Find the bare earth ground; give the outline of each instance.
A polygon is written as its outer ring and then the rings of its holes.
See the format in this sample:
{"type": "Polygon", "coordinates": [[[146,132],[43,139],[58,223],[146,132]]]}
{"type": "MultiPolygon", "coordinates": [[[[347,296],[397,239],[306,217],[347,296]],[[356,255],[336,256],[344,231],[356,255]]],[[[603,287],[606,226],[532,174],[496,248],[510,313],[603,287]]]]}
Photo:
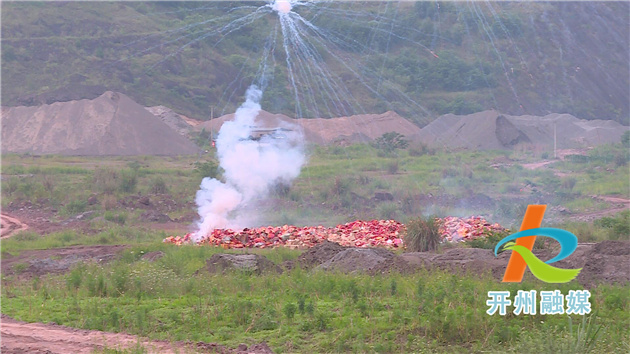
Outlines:
{"type": "Polygon", "coordinates": [[[160,341],[152,341],[139,337],[122,333],[115,333],[77,329],[54,324],[28,323],[17,321],[2,314],[0,329],[2,339],[1,352],[7,354],[29,353],[44,354],[91,353],[97,350],[107,349],[126,350],[133,349],[139,346],[143,348],[149,353],[211,353],[267,354],[272,352],[265,342],[248,347],[242,344],[234,350],[214,343],[183,343],[179,342],[171,343],[160,341]]]}
{"type": "Polygon", "coordinates": [[[2,353],[91,353],[96,349],[131,349],[139,344],[151,353],[176,353],[170,343],[160,342],[150,342],[131,335],[116,333],[83,330],[50,324],[20,322],[3,315],[0,330],[2,341],[1,349],[2,353]]]}
{"type": "Polygon", "coordinates": [[[2,239],[10,237],[15,234],[21,231],[27,230],[28,226],[17,219],[1,213],[0,218],[0,238],[2,239]]]}

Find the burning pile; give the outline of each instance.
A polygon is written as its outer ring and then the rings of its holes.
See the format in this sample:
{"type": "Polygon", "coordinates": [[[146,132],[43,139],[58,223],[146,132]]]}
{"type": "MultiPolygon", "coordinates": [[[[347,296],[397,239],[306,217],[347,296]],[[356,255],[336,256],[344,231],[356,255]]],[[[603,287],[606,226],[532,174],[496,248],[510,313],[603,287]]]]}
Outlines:
{"type": "Polygon", "coordinates": [[[497,223],[491,224],[486,220],[479,216],[472,216],[468,218],[449,217],[437,219],[439,226],[439,233],[441,236],[443,242],[461,242],[488,236],[492,233],[505,231],[507,230],[497,223]]]}
{"type": "MultiPolygon", "coordinates": [[[[197,244],[207,244],[227,248],[269,248],[281,246],[292,248],[309,248],[326,240],[337,243],[343,246],[362,247],[378,247],[395,248],[402,247],[402,233],[404,225],[394,220],[381,220],[363,221],[359,220],[329,228],[321,226],[299,227],[287,225],[281,226],[267,226],[255,228],[246,228],[240,231],[229,229],[214,229],[207,236],[200,239],[197,244]]],[[[186,243],[191,243],[193,234],[189,233],[183,237],[177,236],[169,236],[163,241],[180,245],[186,243]]]]}

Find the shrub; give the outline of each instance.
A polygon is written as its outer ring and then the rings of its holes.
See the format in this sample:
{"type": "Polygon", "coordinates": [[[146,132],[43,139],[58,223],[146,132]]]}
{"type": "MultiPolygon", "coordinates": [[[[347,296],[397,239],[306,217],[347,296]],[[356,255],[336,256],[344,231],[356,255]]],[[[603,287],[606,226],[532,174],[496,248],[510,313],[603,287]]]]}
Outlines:
{"type": "Polygon", "coordinates": [[[408,147],[409,143],[402,134],[393,131],[391,132],[385,133],[380,137],[376,139],[375,144],[376,147],[387,152],[392,152],[397,149],[404,149],[408,147]]]}
{"type": "Polygon", "coordinates": [[[568,177],[562,180],[562,187],[570,191],[573,190],[573,189],[577,182],[577,179],[574,177],[568,177]]]}
{"type": "Polygon", "coordinates": [[[436,250],[440,241],[440,236],[438,230],[438,226],[435,217],[429,217],[425,219],[419,217],[412,220],[407,224],[407,232],[403,239],[408,250],[413,251],[427,251],[436,250]]]}
{"type": "Polygon", "coordinates": [[[196,162],[194,165],[194,170],[197,174],[203,178],[204,177],[217,178],[219,174],[218,171],[219,168],[217,164],[213,161],[208,161],[206,162],[196,162]]]}
{"type": "Polygon", "coordinates": [[[395,219],[399,208],[397,204],[392,202],[388,202],[390,203],[384,203],[380,205],[379,205],[377,210],[379,218],[384,219],[390,220],[391,219],[395,219]]]}
{"type": "Polygon", "coordinates": [[[331,189],[332,194],[335,195],[339,196],[347,194],[351,189],[351,182],[349,179],[345,179],[340,177],[336,177],[331,189]]]}
{"type": "Polygon", "coordinates": [[[117,205],[117,200],[115,196],[111,195],[107,195],[103,197],[101,204],[101,205],[104,210],[109,210],[114,209],[117,205]]]}
{"type": "Polygon", "coordinates": [[[115,214],[109,211],[106,211],[104,215],[104,219],[108,221],[116,223],[122,225],[124,225],[126,221],[126,215],[122,213],[117,213],[115,214]]]}
{"type": "MultiPolygon", "coordinates": [[[[511,233],[510,230],[507,230],[503,232],[491,232],[484,237],[480,237],[466,241],[464,242],[469,245],[473,248],[490,249],[494,249],[498,242],[505,237],[511,233]]],[[[535,240],[537,241],[542,239],[544,239],[540,237],[535,240]]]]}
{"type": "Polygon", "coordinates": [[[162,177],[158,177],[154,179],[153,179],[150,186],[151,193],[156,194],[164,194],[168,193],[168,189],[166,183],[162,177]]]}
{"type": "Polygon", "coordinates": [[[120,174],[120,179],[118,188],[120,192],[127,193],[133,193],[136,188],[138,179],[137,175],[137,171],[132,169],[123,169],[120,174]]]}
{"type": "Polygon", "coordinates": [[[397,173],[399,169],[399,165],[397,160],[395,160],[388,163],[387,168],[388,173],[392,174],[396,174],[397,173]]]}
{"type": "Polygon", "coordinates": [[[74,200],[65,205],[64,210],[66,214],[76,214],[85,211],[88,202],[79,200],[74,200]]]}
{"type": "Polygon", "coordinates": [[[368,185],[370,182],[370,178],[368,176],[364,175],[359,175],[357,179],[358,183],[361,185],[368,185]]]}
{"type": "Polygon", "coordinates": [[[101,168],[97,168],[93,174],[93,184],[97,191],[103,192],[107,194],[113,194],[117,187],[117,173],[110,169],[101,168]]]}
{"type": "Polygon", "coordinates": [[[291,320],[294,318],[297,308],[295,304],[291,303],[286,303],[283,310],[284,310],[284,313],[289,320],[291,320]]]}

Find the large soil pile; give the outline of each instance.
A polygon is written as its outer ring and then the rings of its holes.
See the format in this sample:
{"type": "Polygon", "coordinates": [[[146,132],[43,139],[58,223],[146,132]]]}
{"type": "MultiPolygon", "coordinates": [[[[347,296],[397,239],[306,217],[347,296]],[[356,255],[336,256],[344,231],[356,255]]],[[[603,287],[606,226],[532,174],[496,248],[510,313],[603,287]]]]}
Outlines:
{"type": "Polygon", "coordinates": [[[198,150],[194,144],[161,121],[143,107],[123,94],[108,91],[96,99],[54,103],[37,107],[12,107],[2,111],[2,152],[42,154],[80,155],[178,155],[195,154],[198,150]]]}
{"type": "MultiPolygon", "coordinates": [[[[281,126],[285,124],[296,124],[303,130],[306,140],[311,143],[320,144],[369,142],[388,132],[394,131],[411,138],[420,133],[420,128],[394,112],[390,111],[382,114],[368,114],[326,119],[322,118],[308,119],[294,119],[281,114],[273,114],[262,110],[258,115],[256,119],[257,126],[263,128],[271,128],[281,126]]],[[[225,121],[234,120],[234,114],[229,114],[203,123],[197,126],[196,129],[217,132],[225,121]]]]}
{"type": "Polygon", "coordinates": [[[577,148],[619,142],[622,134],[630,128],[609,120],[581,120],[571,115],[554,113],[543,117],[533,116],[517,116],[501,115],[498,111],[491,110],[463,116],[459,116],[451,114],[443,115],[422,129],[418,135],[419,140],[430,146],[468,149],[477,150],[510,149],[519,144],[529,144],[552,147],[554,143],[554,129],[558,149],[577,148]]]}
{"type": "Polygon", "coordinates": [[[198,125],[200,122],[189,118],[179,114],[175,112],[169,108],[164,106],[156,106],[152,107],[146,107],[147,111],[159,118],[172,129],[182,136],[188,137],[192,131],[194,126],[198,125]]]}
{"type": "MultiPolygon", "coordinates": [[[[290,129],[301,129],[307,141],[318,144],[322,143],[322,141],[317,133],[302,125],[299,119],[294,119],[282,114],[275,114],[262,110],[261,109],[256,118],[256,127],[261,128],[273,128],[282,127],[290,129]]],[[[234,112],[202,123],[196,126],[195,129],[199,131],[203,129],[207,132],[217,134],[224,122],[234,120],[234,112]]]]}

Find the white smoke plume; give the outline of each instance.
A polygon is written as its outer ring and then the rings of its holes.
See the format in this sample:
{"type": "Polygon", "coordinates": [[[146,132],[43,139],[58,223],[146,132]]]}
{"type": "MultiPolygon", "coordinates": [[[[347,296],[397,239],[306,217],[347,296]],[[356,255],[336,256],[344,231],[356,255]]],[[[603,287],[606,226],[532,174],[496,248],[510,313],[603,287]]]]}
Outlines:
{"type": "Polygon", "coordinates": [[[225,122],[220,129],[216,142],[217,154],[220,166],[224,170],[223,174],[224,182],[206,177],[202,181],[200,188],[196,195],[196,202],[200,219],[197,223],[198,229],[193,235],[193,240],[198,241],[217,228],[241,228],[251,226],[246,224],[249,219],[247,215],[239,215],[251,201],[265,197],[276,183],[290,184],[299,174],[306,160],[303,150],[303,135],[300,126],[283,123],[281,134],[264,136],[259,140],[251,139],[252,133],[256,128],[256,117],[261,109],[260,102],[262,91],[253,85],[246,91],[246,101],[236,110],[234,120],[225,122]]]}

